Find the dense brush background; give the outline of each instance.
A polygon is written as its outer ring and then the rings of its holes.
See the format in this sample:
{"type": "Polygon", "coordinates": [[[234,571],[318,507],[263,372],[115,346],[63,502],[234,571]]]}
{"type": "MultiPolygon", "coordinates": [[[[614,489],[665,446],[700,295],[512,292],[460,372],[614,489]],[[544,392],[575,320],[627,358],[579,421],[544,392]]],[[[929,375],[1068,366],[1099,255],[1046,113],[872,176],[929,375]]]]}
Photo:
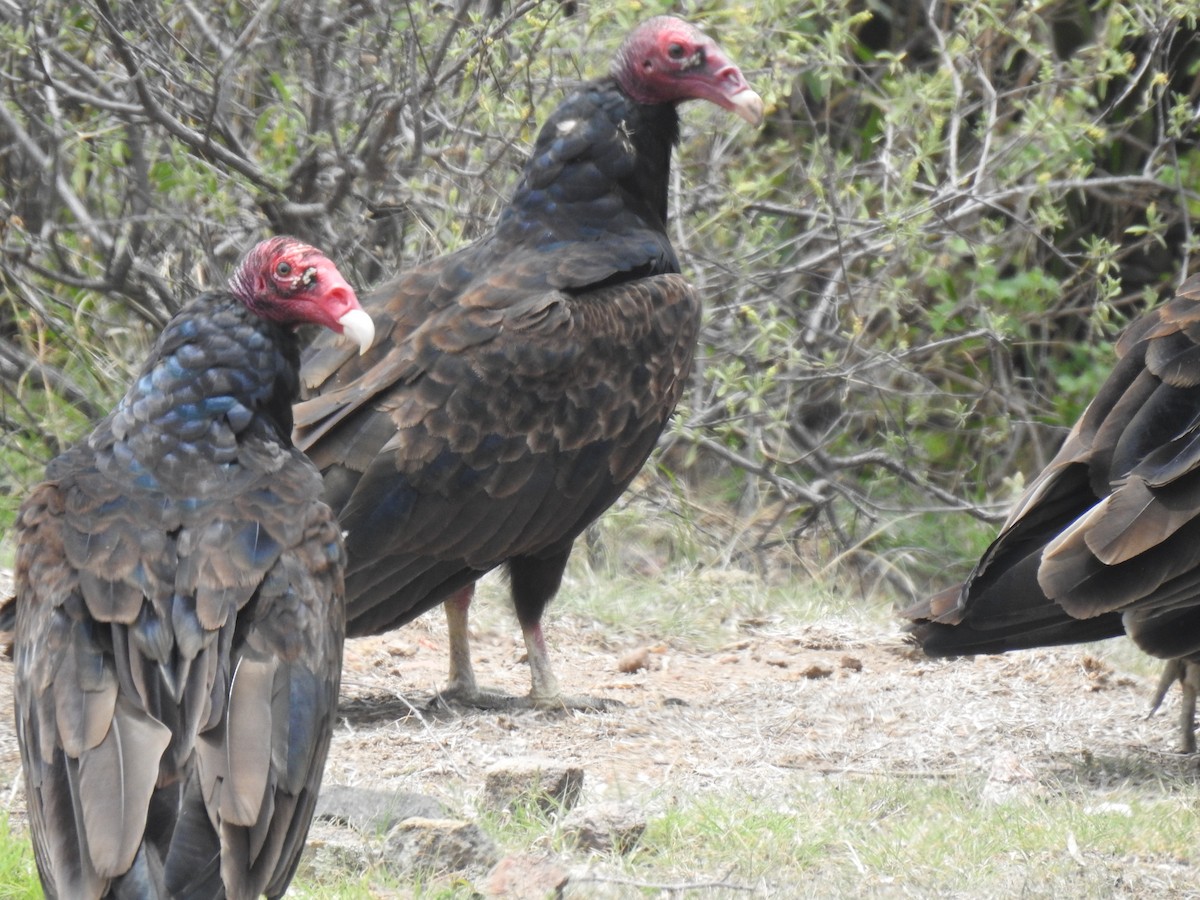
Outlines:
{"type": "Polygon", "coordinates": [[[403,268],[485,234],[512,188],[540,123],[576,81],[603,73],[623,34],[648,15],[673,11],[701,24],[726,49],[767,102],[767,123],[758,133],[712,106],[685,107],[670,229],[687,273],[705,295],[708,317],[693,385],[630,503],[659,513],[616,516],[617,533],[593,538],[593,558],[646,567],[730,565],[781,580],[817,574],[871,599],[903,597],[962,575],[1023,483],[1050,455],[1112,365],[1113,337],[1130,317],[1168,296],[1193,267],[1200,202],[1200,47],[1195,0],[934,0],[762,0],[758,2],[416,2],[24,2],[0,0],[0,528],[7,531],[20,498],[50,458],[115,403],[166,317],[198,290],[220,282],[239,253],[265,233],[290,232],[323,248],[361,291],[403,268]]]}

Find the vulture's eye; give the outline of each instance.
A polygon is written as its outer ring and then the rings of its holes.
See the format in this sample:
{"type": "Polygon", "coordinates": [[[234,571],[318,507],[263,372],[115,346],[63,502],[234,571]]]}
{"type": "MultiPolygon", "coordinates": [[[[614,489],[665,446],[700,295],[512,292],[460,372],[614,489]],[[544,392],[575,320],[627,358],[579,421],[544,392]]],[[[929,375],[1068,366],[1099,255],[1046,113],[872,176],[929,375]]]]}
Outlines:
{"type": "Polygon", "coordinates": [[[668,47],[668,54],[671,59],[677,60],[682,59],[685,55],[685,49],[680,43],[671,43],[668,47]]]}
{"type": "Polygon", "coordinates": [[[275,272],[277,276],[285,278],[291,275],[292,267],[287,261],[280,261],[275,268],[275,272]]]}

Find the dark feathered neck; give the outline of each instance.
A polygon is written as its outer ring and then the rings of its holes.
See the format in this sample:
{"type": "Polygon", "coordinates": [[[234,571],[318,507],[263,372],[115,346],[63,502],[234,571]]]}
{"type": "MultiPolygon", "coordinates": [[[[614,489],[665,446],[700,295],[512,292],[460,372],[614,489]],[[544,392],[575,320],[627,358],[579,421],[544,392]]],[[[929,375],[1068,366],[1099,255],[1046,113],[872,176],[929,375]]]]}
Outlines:
{"type": "Polygon", "coordinates": [[[651,207],[657,213],[665,228],[668,215],[668,195],[670,180],[671,155],[680,138],[680,121],[676,105],[667,103],[650,106],[632,103],[632,113],[628,121],[641,164],[635,173],[638,183],[638,189],[643,192],[651,207]]]}
{"type": "Polygon", "coordinates": [[[496,230],[516,242],[597,238],[602,234],[625,233],[646,228],[665,232],[672,149],[679,139],[679,118],[674,104],[643,105],[631,100],[611,77],[588,84],[565,99],[548,119],[539,134],[522,179],[496,230]]]}
{"type": "Polygon", "coordinates": [[[680,139],[680,121],[676,104],[670,103],[648,105],[635,102],[624,93],[615,80],[607,79],[599,83],[604,90],[620,95],[628,111],[624,115],[625,128],[636,151],[637,163],[632,174],[633,191],[644,199],[664,229],[668,218],[668,198],[672,152],[680,139]]]}
{"type": "Polygon", "coordinates": [[[159,465],[173,469],[175,460],[186,460],[189,465],[208,463],[226,464],[237,460],[239,447],[246,439],[268,440],[291,446],[292,403],[298,394],[299,342],[292,329],[258,318],[230,293],[213,291],[196,298],[168,323],[139,375],[111,417],[113,437],[126,441],[142,464],[153,470],[159,465]]]}

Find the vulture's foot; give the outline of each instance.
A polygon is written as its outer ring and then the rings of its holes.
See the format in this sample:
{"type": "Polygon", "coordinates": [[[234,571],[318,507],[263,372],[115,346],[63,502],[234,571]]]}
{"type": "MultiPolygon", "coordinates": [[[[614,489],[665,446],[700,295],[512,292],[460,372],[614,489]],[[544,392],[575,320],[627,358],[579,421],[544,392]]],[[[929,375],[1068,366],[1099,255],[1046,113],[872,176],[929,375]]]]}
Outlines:
{"type": "Polygon", "coordinates": [[[455,705],[488,711],[519,711],[523,710],[599,712],[624,707],[623,703],[613,699],[583,695],[556,695],[537,698],[531,695],[514,696],[491,690],[478,688],[467,689],[461,686],[449,686],[436,694],[430,701],[430,707],[436,708],[455,705]]]}
{"type": "Polygon", "coordinates": [[[516,697],[497,691],[482,688],[450,685],[441,690],[432,698],[430,705],[434,707],[454,705],[489,711],[514,710],[531,707],[526,698],[516,697]]]}
{"type": "Polygon", "coordinates": [[[1173,683],[1177,682],[1181,685],[1182,695],[1181,708],[1179,717],[1180,739],[1180,752],[1193,755],[1197,750],[1195,731],[1195,714],[1198,694],[1200,694],[1200,664],[1181,659],[1173,659],[1166,664],[1152,699],[1151,714],[1158,709],[1173,683]]]}
{"type": "Polygon", "coordinates": [[[573,711],[598,712],[622,708],[626,705],[614,699],[584,695],[568,695],[558,694],[552,696],[535,698],[531,695],[526,698],[532,708],[547,711],[573,711]]]}

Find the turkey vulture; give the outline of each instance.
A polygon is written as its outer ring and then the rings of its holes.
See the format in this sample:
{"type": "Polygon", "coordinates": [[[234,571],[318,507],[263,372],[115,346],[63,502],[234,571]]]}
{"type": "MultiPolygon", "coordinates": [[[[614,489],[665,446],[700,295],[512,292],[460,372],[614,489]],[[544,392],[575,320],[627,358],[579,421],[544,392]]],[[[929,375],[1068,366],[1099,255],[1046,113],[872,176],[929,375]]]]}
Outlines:
{"type": "Polygon", "coordinates": [[[715,43],[683,20],[657,16],[632,31],[619,49],[610,76],[586,84],[562,101],[541,130],[520,182],[492,232],[474,244],[418,266],[372,292],[363,302],[381,332],[374,350],[359,359],[323,340],[305,354],[302,377],[314,396],[296,407],[297,441],[323,472],[328,500],[347,534],[347,625],[352,637],[396,629],[445,600],[450,630],[450,683],[446,693],[482,706],[513,702],[478,690],[471,665],[465,620],[475,580],[503,563],[528,651],[532,686],[528,701],[536,706],[591,705],[562,698],[547,655],[539,620],[560,582],[574,539],[623,492],[651,452],[688,379],[700,323],[700,299],[684,277],[666,232],[670,156],[679,136],[678,102],[705,98],[755,124],[762,119],[763,102],[715,43]]]}
{"type": "Polygon", "coordinates": [[[1173,678],[1181,681],[1184,690],[1183,747],[1194,752],[1194,714],[1200,662],[1200,276],[1191,277],[1173,299],[1131,323],[1116,344],[1120,360],[1055,457],[1020,498],[1003,527],[963,585],[941,593],[902,612],[927,655],[967,655],[1091,641],[1128,634],[1143,651],[1171,661],[1155,699],[1156,707],[1173,678]]]}
{"type": "Polygon", "coordinates": [[[293,875],[308,828],[335,717],[344,631],[343,546],[317,470],[291,443],[291,403],[298,390],[299,345],[294,326],[314,322],[369,346],[373,328],[348,284],[324,254],[291,238],[276,238],[257,244],[239,264],[225,290],[202,293],[169,322],[132,387],[89,437],[52,461],[18,513],[14,644],[16,718],[37,867],[48,897],[245,898],[282,895],[293,875]]]}

